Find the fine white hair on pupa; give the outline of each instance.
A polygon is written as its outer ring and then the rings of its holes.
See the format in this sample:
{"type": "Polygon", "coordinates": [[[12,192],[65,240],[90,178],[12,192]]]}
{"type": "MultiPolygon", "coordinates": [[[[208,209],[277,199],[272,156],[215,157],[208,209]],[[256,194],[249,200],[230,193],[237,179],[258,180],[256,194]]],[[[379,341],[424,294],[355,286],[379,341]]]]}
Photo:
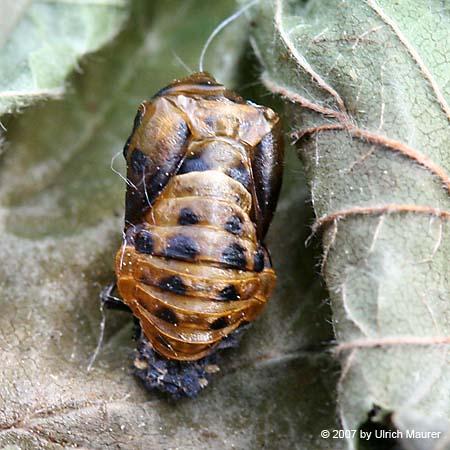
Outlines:
{"type": "Polygon", "coordinates": [[[100,331],[96,347],[89,361],[86,369],[88,372],[91,371],[94,364],[101,350],[103,344],[106,325],[106,317],[104,301],[105,298],[112,299],[118,301],[123,301],[121,299],[111,295],[114,290],[116,286],[115,283],[107,285],[102,291],[100,295],[100,305],[99,307],[101,315],[100,327],[100,331]]]}
{"type": "Polygon", "coordinates": [[[177,62],[185,69],[188,74],[192,74],[193,72],[193,71],[179,55],[174,51],[172,51],[173,54],[177,62]]]}
{"type": "Polygon", "coordinates": [[[152,204],[151,204],[147,189],[147,184],[145,178],[146,176],[145,171],[145,167],[144,167],[142,179],[142,183],[144,190],[145,197],[147,204],[150,209],[152,208],[152,204]]]}
{"type": "Polygon", "coordinates": [[[113,156],[111,160],[110,167],[112,171],[116,174],[129,186],[137,190],[136,186],[127,178],[122,175],[119,171],[114,168],[114,163],[118,156],[122,154],[122,149],[115,154],[113,156]]]}
{"type": "Polygon", "coordinates": [[[245,5],[227,18],[222,21],[212,32],[206,41],[200,55],[199,60],[199,67],[198,65],[199,72],[203,72],[203,63],[206,52],[209,46],[218,33],[230,23],[236,19],[240,16],[251,7],[260,2],[257,0],[253,0],[245,5]]]}

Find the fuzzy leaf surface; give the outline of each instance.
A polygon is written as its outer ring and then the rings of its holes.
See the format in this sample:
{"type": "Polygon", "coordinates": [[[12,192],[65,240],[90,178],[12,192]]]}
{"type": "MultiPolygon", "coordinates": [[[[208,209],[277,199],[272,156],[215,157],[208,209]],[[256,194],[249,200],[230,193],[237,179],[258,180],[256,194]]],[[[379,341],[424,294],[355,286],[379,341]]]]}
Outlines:
{"type": "MultiPolygon", "coordinates": [[[[323,237],[323,271],[332,302],[333,322],[343,372],[339,381],[339,410],[343,428],[356,430],[370,417],[402,430],[407,423],[423,423],[430,432],[435,427],[448,433],[450,413],[449,365],[450,307],[450,178],[450,11],[446,2],[434,0],[428,2],[376,0],[317,1],[276,0],[261,2],[254,30],[254,48],[264,66],[263,82],[269,89],[285,98],[291,131],[305,165],[316,217],[316,229],[323,237]]],[[[444,432],[439,440],[422,441],[419,448],[446,448],[444,432]]],[[[349,448],[364,448],[354,439],[348,441],[349,448]]],[[[401,442],[407,449],[411,442],[401,442]]]]}
{"type": "Polygon", "coordinates": [[[42,0],[4,0],[0,7],[0,115],[13,112],[39,99],[62,96],[65,87],[64,79],[74,69],[79,68],[78,61],[84,55],[98,49],[117,34],[126,16],[127,0],[114,0],[96,1],[72,0],[59,2],[42,0]]]}

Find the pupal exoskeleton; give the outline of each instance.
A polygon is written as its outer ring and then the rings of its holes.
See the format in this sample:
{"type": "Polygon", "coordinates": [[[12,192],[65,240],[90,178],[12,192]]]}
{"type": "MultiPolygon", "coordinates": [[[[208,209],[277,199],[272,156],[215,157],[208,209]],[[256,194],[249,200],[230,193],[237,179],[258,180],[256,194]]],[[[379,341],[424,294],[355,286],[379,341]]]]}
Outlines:
{"type": "Polygon", "coordinates": [[[245,101],[214,80],[208,73],[200,72],[175,82],[157,93],[152,100],[141,104],[135,119],[133,131],[125,146],[124,153],[127,164],[127,185],[124,241],[116,256],[117,285],[122,298],[139,321],[146,338],[157,353],[170,360],[195,361],[210,353],[222,340],[260,314],[274,287],[276,276],[263,242],[275,209],[282,181],[283,146],[279,116],[269,108],[245,101]]]}

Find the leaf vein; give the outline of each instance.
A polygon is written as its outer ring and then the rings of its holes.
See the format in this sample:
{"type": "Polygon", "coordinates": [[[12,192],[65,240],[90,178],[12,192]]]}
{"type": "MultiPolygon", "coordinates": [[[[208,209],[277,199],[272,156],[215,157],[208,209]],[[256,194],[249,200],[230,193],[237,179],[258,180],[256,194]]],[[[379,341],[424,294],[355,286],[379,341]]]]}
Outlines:
{"type": "Polygon", "coordinates": [[[407,335],[403,336],[382,337],[371,339],[362,339],[345,342],[335,346],[334,353],[338,355],[343,352],[356,349],[367,348],[376,348],[402,346],[422,346],[445,345],[450,345],[450,336],[416,336],[407,335]]]}
{"type": "Polygon", "coordinates": [[[363,129],[354,124],[347,114],[324,107],[313,102],[286,88],[281,86],[269,79],[267,75],[262,75],[262,81],[267,88],[304,107],[325,115],[334,117],[341,123],[319,126],[293,133],[291,136],[295,139],[302,136],[320,131],[343,129],[350,133],[353,136],[369,142],[375,144],[382,146],[401,153],[427,169],[439,178],[450,193],[450,178],[442,168],[419,151],[401,142],[378,133],[363,129]]]}
{"type": "Polygon", "coordinates": [[[312,228],[313,235],[317,230],[337,220],[340,220],[347,217],[359,215],[373,215],[399,213],[414,213],[427,214],[438,217],[442,219],[450,219],[450,212],[425,205],[405,204],[388,204],[380,206],[357,207],[341,210],[325,215],[317,219],[312,228]]]}
{"type": "Polygon", "coordinates": [[[53,89],[38,89],[34,90],[14,91],[6,91],[0,92],[0,99],[4,98],[6,99],[10,98],[23,97],[31,97],[54,96],[59,96],[63,94],[63,88],[55,88],[53,89]]]}
{"type": "Polygon", "coordinates": [[[332,95],[341,111],[345,113],[346,110],[344,102],[336,90],[328,84],[326,82],[312,67],[303,56],[299,54],[285,30],[284,30],[282,22],[282,0],[276,0],[275,25],[279,32],[281,38],[291,55],[298,65],[301,68],[307,72],[317,83],[320,87],[332,95]]]}
{"type": "Polygon", "coordinates": [[[428,69],[418,52],[402,32],[396,22],[385,13],[375,0],[367,0],[368,5],[373,9],[386,24],[390,26],[401,42],[405,47],[413,59],[420,69],[422,73],[429,83],[438,101],[448,120],[450,121],[450,108],[438,84],[431,73],[428,69]]]}

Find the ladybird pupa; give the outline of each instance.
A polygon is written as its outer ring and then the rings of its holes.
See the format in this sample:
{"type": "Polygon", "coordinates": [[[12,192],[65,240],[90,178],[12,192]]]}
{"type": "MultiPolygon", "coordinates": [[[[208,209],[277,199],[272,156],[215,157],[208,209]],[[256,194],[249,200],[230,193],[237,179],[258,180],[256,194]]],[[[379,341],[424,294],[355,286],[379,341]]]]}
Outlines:
{"type": "Polygon", "coordinates": [[[118,290],[124,302],[139,321],[146,339],[157,354],[170,361],[183,362],[199,361],[260,314],[275,285],[276,276],[263,241],[275,210],[282,180],[283,144],[279,116],[268,108],[246,101],[226,88],[204,71],[174,82],[157,93],[151,101],[142,103],[135,120],[133,130],[124,148],[127,165],[127,181],[124,242],[117,254],[115,267],[118,290]]]}

